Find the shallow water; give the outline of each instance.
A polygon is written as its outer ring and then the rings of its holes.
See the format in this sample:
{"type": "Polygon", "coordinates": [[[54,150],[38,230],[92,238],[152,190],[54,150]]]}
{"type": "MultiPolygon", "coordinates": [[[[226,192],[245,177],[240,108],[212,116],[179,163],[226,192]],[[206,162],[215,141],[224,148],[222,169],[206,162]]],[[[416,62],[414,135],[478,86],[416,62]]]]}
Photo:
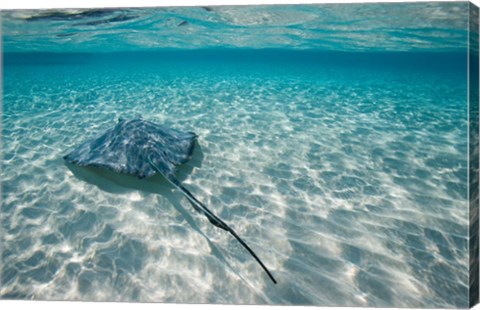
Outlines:
{"type": "MultiPolygon", "coordinates": [[[[1,298],[25,299],[260,304],[309,304],[327,306],[466,307],[468,299],[467,115],[466,53],[459,44],[455,50],[398,53],[382,52],[343,53],[322,51],[227,49],[113,53],[55,54],[5,54],[2,132],[2,272],[1,298]],[[191,192],[238,232],[270,269],[279,283],[274,286],[255,261],[230,235],[210,224],[159,176],[142,181],[100,170],[67,166],[61,158],[75,146],[113,126],[119,117],[140,117],[200,135],[192,161],[179,170],[180,179],[191,192]]],[[[6,51],[14,52],[26,46],[6,38],[6,51]]],[[[60,48],[42,43],[45,53],[60,48]]]]}

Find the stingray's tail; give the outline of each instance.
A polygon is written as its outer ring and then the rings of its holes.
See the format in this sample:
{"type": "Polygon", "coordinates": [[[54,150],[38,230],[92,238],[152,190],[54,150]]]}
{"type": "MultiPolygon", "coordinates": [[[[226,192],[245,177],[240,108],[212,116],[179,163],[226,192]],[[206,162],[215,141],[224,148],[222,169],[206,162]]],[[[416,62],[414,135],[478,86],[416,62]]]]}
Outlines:
{"type": "Polygon", "coordinates": [[[214,214],[191,194],[186,188],[182,186],[175,178],[173,183],[177,188],[183,192],[188,200],[194,205],[196,210],[198,210],[204,214],[209,220],[212,224],[227,231],[233,235],[244,247],[254,258],[261,266],[268,275],[275,285],[277,282],[270,272],[263,263],[248,245],[237,235],[235,231],[219,218],[214,214]]]}
{"type": "Polygon", "coordinates": [[[263,263],[248,245],[237,235],[235,231],[213,213],[205,206],[199,201],[172,175],[165,175],[151,162],[150,162],[154,169],[161,174],[173,185],[182,192],[196,210],[204,214],[212,224],[218,227],[227,231],[235,237],[242,245],[254,258],[261,266],[275,285],[277,282],[267,268],[263,263]]]}

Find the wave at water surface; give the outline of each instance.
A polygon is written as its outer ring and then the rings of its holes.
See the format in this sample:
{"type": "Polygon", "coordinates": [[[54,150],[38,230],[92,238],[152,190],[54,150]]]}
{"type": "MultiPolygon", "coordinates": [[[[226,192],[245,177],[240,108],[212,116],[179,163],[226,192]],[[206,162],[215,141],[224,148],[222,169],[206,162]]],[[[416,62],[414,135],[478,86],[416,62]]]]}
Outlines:
{"type": "Polygon", "coordinates": [[[302,5],[246,6],[179,7],[81,10],[77,9],[48,11],[30,10],[2,12],[4,43],[7,51],[101,51],[170,48],[190,49],[209,48],[284,48],[353,51],[458,50],[466,47],[469,8],[467,3],[456,3],[428,2],[426,3],[362,4],[339,5],[335,4],[302,5]]]}

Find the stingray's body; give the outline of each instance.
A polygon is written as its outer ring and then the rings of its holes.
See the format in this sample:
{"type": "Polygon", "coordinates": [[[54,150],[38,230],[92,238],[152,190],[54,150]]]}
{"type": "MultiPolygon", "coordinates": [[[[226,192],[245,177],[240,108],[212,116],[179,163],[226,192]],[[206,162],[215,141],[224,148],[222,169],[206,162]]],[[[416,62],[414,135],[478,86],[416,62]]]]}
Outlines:
{"type": "Polygon", "coordinates": [[[121,119],[116,125],[94,140],[84,142],[63,158],[69,162],[81,166],[91,166],[105,168],[120,173],[133,175],[141,179],[152,176],[157,173],[157,168],[166,178],[174,178],[176,166],[180,165],[188,161],[192,155],[197,135],[190,132],[185,133],[141,119],[125,120],[121,119]]]}
{"type": "Polygon", "coordinates": [[[185,163],[190,159],[193,152],[197,136],[191,132],[183,132],[163,126],[141,119],[121,120],[112,128],[93,140],[82,143],[64,158],[68,162],[80,166],[98,167],[108,169],[116,172],[135,176],[140,179],[150,177],[157,173],[161,174],[173,185],[182,192],[196,210],[204,214],[212,224],[229,232],[249,251],[266,272],[272,281],[276,283],[272,275],[256,255],[234,231],[193,196],[177,179],[175,175],[177,166],[185,163]]]}

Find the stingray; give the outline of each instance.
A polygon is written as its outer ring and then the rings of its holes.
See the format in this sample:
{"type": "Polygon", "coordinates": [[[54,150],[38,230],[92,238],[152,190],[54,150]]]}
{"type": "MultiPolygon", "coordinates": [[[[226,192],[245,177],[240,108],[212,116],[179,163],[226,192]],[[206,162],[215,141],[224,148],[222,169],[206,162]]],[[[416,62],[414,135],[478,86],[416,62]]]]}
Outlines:
{"type": "Polygon", "coordinates": [[[192,195],[192,193],[182,185],[175,175],[177,166],[185,163],[191,158],[197,138],[196,134],[192,132],[184,132],[141,119],[128,120],[120,119],[115,126],[96,138],[82,143],[63,158],[69,163],[80,166],[104,168],[122,174],[132,175],[140,179],[148,178],[158,173],[162,176],[185,196],[195,209],[206,216],[211,224],[228,232],[235,237],[260,265],[272,281],[276,284],[276,281],[268,269],[248,245],[239,237],[235,231],[192,195]]]}

